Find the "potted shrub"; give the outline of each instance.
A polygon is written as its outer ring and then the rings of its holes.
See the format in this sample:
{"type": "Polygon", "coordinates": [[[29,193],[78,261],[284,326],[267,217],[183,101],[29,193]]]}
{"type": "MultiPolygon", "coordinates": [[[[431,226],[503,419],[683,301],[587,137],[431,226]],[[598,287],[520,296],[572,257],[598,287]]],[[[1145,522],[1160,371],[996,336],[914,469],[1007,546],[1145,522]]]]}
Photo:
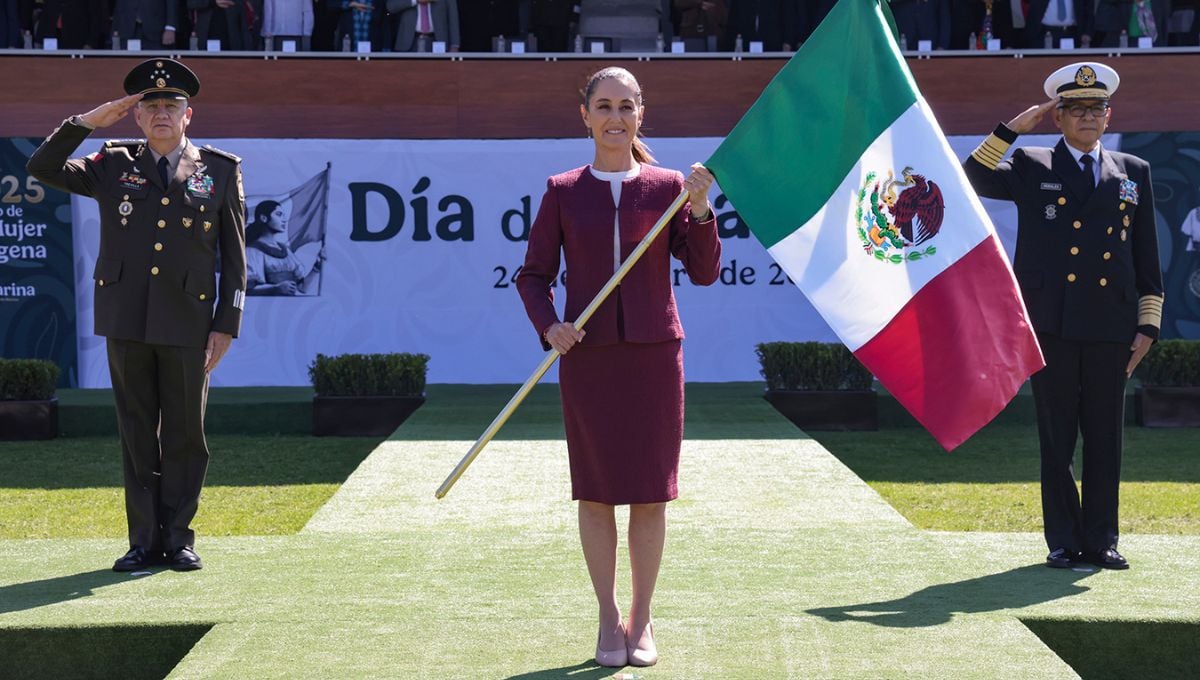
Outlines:
{"type": "Polygon", "coordinates": [[[1200,341],[1180,339],[1158,341],[1141,362],[1136,371],[1142,383],[1135,388],[1135,398],[1137,421],[1140,425],[1151,427],[1200,427],[1200,341]]]}
{"type": "Polygon", "coordinates": [[[54,395],[59,375],[59,367],[53,361],[32,359],[0,359],[0,440],[20,440],[51,439],[56,437],[58,428],[57,415],[58,400],[54,395]]]}
{"type": "Polygon", "coordinates": [[[318,354],[308,370],[314,388],[313,431],[314,436],[388,436],[424,402],[428,356],[423,354],[391,353],[387,354],[349,354],[330,357],[318,354]]]}
{"type": "Polygon", "coordinates": [[[765,399],[802,430],[874,430],[878,428],[877,395],[872,387],[873,377],[841,343],[799,342],[770,342],[757,345],[756,350],[767,386],[765,399]]]}

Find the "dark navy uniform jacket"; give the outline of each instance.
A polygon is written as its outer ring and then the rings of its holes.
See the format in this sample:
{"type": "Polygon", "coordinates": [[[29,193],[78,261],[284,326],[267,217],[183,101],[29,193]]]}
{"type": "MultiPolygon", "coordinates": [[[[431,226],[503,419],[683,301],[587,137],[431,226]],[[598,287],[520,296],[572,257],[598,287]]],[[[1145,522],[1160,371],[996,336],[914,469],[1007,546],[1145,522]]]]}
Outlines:
{"type": "Polygon", "coordinates": [[[1087,190],[1086,176],[1061,139],[1055,148],[1022,148],[1014,151],[1010,160],[1001,160],[1017,135],[1002,124],[962,165],[978,195],[1015,202],[1019,212],[1018,235],[1013,267],[1035,330],[1075,341],[1130,342],[1137,331],[1157,339],[1160,324],[1163,294],[1150,166],[1133,155],[1101,149],[1099,180],[1094,189],[1087,190]]]}
{"type": "Polygon", "coordinates": [[[173,346],[204,348],[210,331],[239,335],[246,282],[245,253],[245,214],[240,159],[222,151],[197,147],[187,142],[169,187],[163,187],[151,151],[142,140],[106,142],[100,151],[84,158],[67,159],[92,131],[68,120],[52,133],[29,159],[28,172],[50,186],[98,200],[101,232],[99,253],[95,268],[95,333],[106,337],[173,346]]]}

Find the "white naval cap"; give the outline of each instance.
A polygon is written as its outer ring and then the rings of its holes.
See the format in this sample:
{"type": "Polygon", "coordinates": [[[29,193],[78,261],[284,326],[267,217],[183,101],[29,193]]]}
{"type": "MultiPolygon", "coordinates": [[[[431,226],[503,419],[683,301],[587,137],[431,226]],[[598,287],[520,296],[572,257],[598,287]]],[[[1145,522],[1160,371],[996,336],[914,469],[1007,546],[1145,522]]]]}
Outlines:
{"type": "Polygon", "coordinates": [[[1045,80],[1044,91],[1048,98],[1077,99],[1109,99],[1118,89],[1120,78],[1113,68],[1098,62],[1077,62],[1057,69],[1045,80]]]}

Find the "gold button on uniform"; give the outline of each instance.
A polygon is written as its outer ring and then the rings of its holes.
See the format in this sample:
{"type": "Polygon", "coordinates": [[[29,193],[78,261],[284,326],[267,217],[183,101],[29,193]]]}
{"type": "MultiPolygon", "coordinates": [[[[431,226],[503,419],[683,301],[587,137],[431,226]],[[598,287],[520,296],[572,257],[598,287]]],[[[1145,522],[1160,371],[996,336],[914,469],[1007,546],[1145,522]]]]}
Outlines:
{"type": "Polygon", "coordinates": [[[166,197],[161,198],[161,205],[166,206],[170,204],[170,199],[166,197]]]}
{"type": "Polygon", "coordinates": [[[1076,275],[1073,273],[1069,273],[1067,276],[1067,280],[1070,282],[1074,282],[1076,279],[1076,275]]]}
{"type": "Polygon", "coordinates": [[[123,200],[126,201],[130,200],[130,196],[128,194],[124,194],[126,195],[123,195],[123,200]]]}
{"type": "Polygon", "coordinates": [[[206,295],[202,293],[200,295],[199,293],[198,299],[202,301],[206,299],[206,295]]]}
{"type": "Polygon", "coordinates": [[[105,281],[103,280],[98,280],[98,285],[102,287],[105,285],[105,281]]]}
{"type": "Polygon", "coordinates": [[[205,205],[201,204],[199,208],[200,213],[201,212],[205,212],[205,205]]]}
{"type": "Polygon", "coordinates": [[[1103,287],[1107,285],[1107,279],[1102,277],[1099,281],[1099,285],[1103,287]]]}
{"type": "Polygon", "coordinates": [[[1070,253],[1073,255],[1077,255],[1079,252],[1079,248],[1074,246],[1070,249],[1070,253]]]}
{"type": "Polygon", "coordinates": [[[160,219],[157,223],[157,227],[161,229],[166,227],[166,221],[160,219]]]}
{"type": "Polygon", "coordinates": [[[154,244],[154,250],[157,251],[162,251],[163,247],[163,244],[159,242],[154,244]]]}
{"type": "Polygon", "coordinates": [[[1103,254],[1103,259],[1108,261],[1111,257],[1111,252],[1106,252],[1104,253],[1103,254]]]}
{"type": "Polygon", "coordinates": [[[1073,227],[1076,229],[1080,229],[1082,225],[1081,221],[1077,220],[1073,222],[1073,227]]]}
{"type": "Polygon", "coordinates": [[[1065,205],[1067,201],[1065,197],[1059,197],[1057,201],[1058,205],[1065,205]]]}
{"type": "Polygon", "coordinates": [[[1119,210],[1124,211],[1126,208],[1126,203],[1123,202],[1119,204],[1119,210]]]}
{"type": "Polygon", "coordinates": [[[157,266],[153,266],[150,271],[151,271],[151,274],[157,276],[159,273],[159,269],[157,266]]]}
{"type": "Polygon", "coordinates": [[[1108,227],[1106,233],[1110,235],[1113,233],[1113,229],[1112,227],[1108,227]]]}

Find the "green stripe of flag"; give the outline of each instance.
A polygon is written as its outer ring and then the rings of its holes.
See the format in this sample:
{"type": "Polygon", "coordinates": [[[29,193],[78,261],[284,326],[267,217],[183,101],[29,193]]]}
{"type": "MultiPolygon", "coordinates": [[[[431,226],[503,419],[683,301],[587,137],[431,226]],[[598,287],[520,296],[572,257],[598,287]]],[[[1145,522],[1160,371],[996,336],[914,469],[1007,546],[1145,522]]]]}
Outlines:
{"type": "Polygon", "coordinates": [[[759,98],[705,164],[716,176],[722,189],[756,237],[768,249],[809,221],[823,206],[869,145],[917,100],[917,88],[885,24],[877,0],[840,0],[807,42],[772,80],[759,98]]]}

